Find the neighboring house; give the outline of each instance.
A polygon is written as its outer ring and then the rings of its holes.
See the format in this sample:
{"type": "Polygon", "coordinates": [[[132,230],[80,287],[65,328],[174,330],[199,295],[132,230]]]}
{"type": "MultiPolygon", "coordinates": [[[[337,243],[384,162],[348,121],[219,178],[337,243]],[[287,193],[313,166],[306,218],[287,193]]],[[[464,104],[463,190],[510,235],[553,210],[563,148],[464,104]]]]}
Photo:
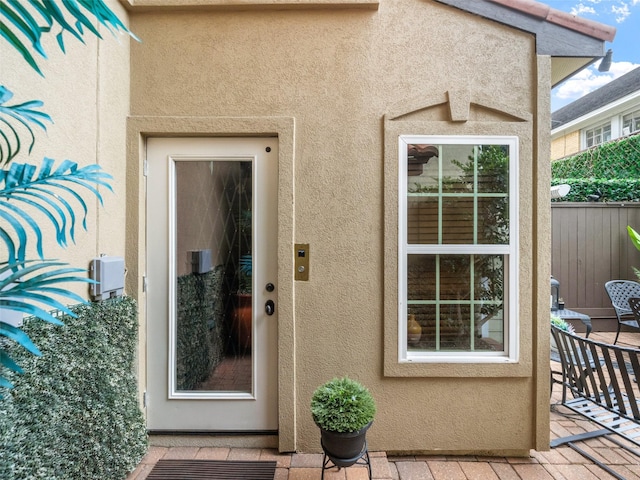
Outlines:
{"type": "Polygon", "coordinates": [[[549,444],[550,88],[603,55],[616,30],[525,0],[124,0],[112,4],[142,42],[87,41],[87,46],[68,43],[66,56],[49,55],[46,85],[14,56],[2,53],[3,81],[19,85],[24,99],[41,98],[56,121],[34,153],[98,164],[114,175],[115,195],[106,195],[104,210],[91,211],[89,232],[67,256],[77,266],[102,253],[126,257],[126,293],[138,299],[140,327],[138,379],[152,443],[276,446],[282,451],[320,451],[319,433],[308,410],[313,389],[333,377],[346,375],[364,382],[377,400],[378,414],[367,438],[372,451],[528,455],[530,448],[547,449],[549,444]],[[205,364],[244,377],[204,378],[191,372],[205,364]],[[421,332],[407,335],[409,314],[419,323],[421,332]]]}
{"type": "Polygon", "coordinates": [[[552,113],[551,148],[551,160],[562,158],[617,138],[625,136],[640,130],[640,66],[613,81],[552,113]]]}

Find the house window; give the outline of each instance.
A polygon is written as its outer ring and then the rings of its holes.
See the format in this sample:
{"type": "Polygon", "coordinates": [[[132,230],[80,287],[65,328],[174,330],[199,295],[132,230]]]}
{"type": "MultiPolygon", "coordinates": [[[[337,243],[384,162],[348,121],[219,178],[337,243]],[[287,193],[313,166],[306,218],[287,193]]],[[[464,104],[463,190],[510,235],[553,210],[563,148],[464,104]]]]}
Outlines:
{"type": "Polygon", "coordinates": [[[517,191],[517,164],[518,142],[516,137],[458,137],[400,136],[399,147],[400,176],[399,213],[399,358],[401,362],[471,362],[512,361],[516,358],[517,330],[517,191]]]}
{"type": "Polygon", "coordinates": [[[611,123],[606,123],[590,129],[585,130],[585,135],[586,149],[606,142],[611,140],[611,123]]]}
{"type": "Polygon", "coordinates": [[[627,135],[634,132],[640,130],[640,110],[633,112],[623,116],[623,126],[622,124],[623,131],[623,135],[627,135]]]}

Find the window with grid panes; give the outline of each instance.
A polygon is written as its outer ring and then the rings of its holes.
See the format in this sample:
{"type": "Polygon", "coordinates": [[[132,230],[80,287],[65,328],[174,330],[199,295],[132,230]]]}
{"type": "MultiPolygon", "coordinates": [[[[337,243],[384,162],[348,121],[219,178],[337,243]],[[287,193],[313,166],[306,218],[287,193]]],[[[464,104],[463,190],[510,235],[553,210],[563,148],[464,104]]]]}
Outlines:
{"type": "Polygon", "coordinates": [[[586,148],[592,147],[606,142],[611,140],[611,123],[606,123],[590,129],[585,130],[585,136],[586,148]]]}
{"type": "Polygon", "coordinates": [[[623,133],[625,128],[629,128],[629,134],[640,130],[640,110],[636,111],[623,116],[623,133]]]}
{"type": "Polygon", "coordinates": [[[400,173],[400,224],[399,344],[401,361],[509,361],[515,355],[517,288],[517,166],[518,141],[516,137],[457,137],[401,136],[399,141],[400,173]]]}

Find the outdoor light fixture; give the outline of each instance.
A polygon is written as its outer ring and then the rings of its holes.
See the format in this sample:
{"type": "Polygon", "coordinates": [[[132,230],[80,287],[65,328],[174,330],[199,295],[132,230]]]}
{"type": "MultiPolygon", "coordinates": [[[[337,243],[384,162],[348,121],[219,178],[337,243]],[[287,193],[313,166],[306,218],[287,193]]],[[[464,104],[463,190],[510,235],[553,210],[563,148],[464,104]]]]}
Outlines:
{"type": "Polygon", "coordinates": [[[432,157],[438,157],[439,153],[437,147],[432,145],[418,144],[412,144],[408,146],[408,176],[417,176],[423,174],[423,168],[432,157]]]}
{"type": "Polygon", "coordinates": [[[612,49],[608,49],[605,55],[602,59],[598,68],[598,71],[603,72],[608,72],[611,66],[612,60],[612,49]]]}
{"type": "Polygon", "coordinates": [[[569,193],[571,187],[567,184],[559,184],[561,185],[556,185],[551,187],[551,197],[552,199],[556,199],[561,198],[565,196],[569,193]]]}

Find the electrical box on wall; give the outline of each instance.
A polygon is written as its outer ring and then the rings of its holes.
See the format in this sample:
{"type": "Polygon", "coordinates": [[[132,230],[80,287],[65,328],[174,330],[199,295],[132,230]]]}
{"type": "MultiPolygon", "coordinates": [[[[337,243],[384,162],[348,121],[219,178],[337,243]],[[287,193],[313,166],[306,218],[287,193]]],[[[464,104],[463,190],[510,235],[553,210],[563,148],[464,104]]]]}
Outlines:
{"type": "Polygon", "coordinates": [[[188,260],[191,265],[191,272],[200,274],[207,273],[211,270],[211,249],[203,249],[199,250],[188,251],[188,260]]]}
{"type": "Polygon", "coordinates": [[[91,294],[96,301],[104,300],[110,298],[123,295],[125,274],[124,257],[102,256],[91,261],[90,278],[99,283],[91,284],[91,294]]]}

